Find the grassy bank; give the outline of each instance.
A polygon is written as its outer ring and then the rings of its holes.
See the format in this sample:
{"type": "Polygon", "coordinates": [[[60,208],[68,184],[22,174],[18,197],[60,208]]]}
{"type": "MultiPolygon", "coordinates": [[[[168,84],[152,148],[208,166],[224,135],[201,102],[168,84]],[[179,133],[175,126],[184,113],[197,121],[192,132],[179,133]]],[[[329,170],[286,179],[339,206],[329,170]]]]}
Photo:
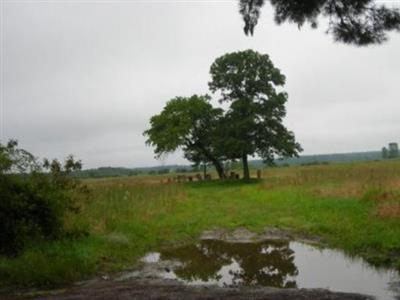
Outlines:
{"type": "Polygon", "coordinates": [[[90,235],[78,239],[37,245],[33,245],[17,258],[0,258],[0,282],[2,286],[18,285],[29,286],[64,284],[73,281],[132,267],[145,252],[175,243],[192,242],[203,230],[218,227],[230,228],[243,227],[260,232],[266,225],[288,228],[297,232],[320,236],[331,246],[343,249],[349,253],[361,255],[371,262],[394,266],[400,269],[400,161],[362,163],[269,169],[264,172],[264,181],[250,183],[234,182],[212,182],[180,184],[160,184],[160,177],[103,179],[86,181],[92,193],[89,198],[80,200],[81,214],[66,218],[66,225],[71,228],[84,228],[90,235]]]}

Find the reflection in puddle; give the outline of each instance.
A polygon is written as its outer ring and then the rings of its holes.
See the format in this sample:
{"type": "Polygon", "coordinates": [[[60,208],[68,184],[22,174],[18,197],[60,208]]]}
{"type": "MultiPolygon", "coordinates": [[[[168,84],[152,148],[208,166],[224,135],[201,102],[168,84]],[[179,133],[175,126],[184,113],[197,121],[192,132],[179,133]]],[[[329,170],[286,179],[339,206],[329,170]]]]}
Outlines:
{"type": "Polygon", "coordinates": [[[327,249],[322,250],[311,246],[296,242],[282,241],[273,240],[255,243],[228,243],[216,240],[207,240],[199,242],[199,244],[164,250],[159,253],[151,253],[144,257],[143,261],[150,264],[155,263],[166,265],[158,275],[164,278],[177,279],[188,284],[215,284],[221,286],[264,286],[282,288],[327,288],[333,291],[352,292],[373,295],[382,300],[391,299],[400,299],[398,290],[400,279],[398,272],[387,270],[380,270],[368,265],[360,259],[349,258],[340,252],[327,249]]]}
{"type": "Polygon", "coordinates": [[[208,240],[196,245],[185,246],[180,248],[165,250],[161,252],[160,260],[177,260],[183,263],[181,267],[177,267],[174,272],[178,278],[187,282],[204,283],[210,282],[225,286],[233,286],[244,285],[249,286],[258,285],[276,287],[296,287],[296,282],[291,279],[299,273],[294,263],[294,253],[288,246],[288,242],[280,241],[275,241],[260,243],[238,243],[234,244],[208,240]]]}

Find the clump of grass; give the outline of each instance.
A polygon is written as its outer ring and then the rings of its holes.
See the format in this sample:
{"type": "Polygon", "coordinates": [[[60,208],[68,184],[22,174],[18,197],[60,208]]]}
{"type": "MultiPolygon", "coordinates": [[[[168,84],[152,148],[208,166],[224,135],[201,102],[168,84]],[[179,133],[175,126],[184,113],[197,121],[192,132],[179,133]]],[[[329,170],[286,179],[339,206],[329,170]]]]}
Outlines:
{"type": "Polygon", "coordinates": [[[387,219],[400,219],[400,203],[385,203],[379,205],[377,215],[382,218],[387,219]]]}
{"type": "Polygon", "coordinates": [[[365,201],[369,201],[375,203],[376,208],[375,209],[375,213],[379,218],[386,219],[400,220],[400,191],[391,189],[381,189],[383,188],[375,189],[370,190],[361,198],[365,201]]]}

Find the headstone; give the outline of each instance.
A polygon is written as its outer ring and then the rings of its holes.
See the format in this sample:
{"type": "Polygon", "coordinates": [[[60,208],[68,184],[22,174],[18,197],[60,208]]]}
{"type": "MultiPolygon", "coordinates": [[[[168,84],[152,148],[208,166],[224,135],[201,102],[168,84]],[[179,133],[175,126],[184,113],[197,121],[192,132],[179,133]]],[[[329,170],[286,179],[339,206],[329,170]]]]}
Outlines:
{"type": "Polygon", "coordinates": [[[179,175],[177,176],[178,182],[178,183],[182,183],[187,181],[187,176],[185,175],[179,175]]]}

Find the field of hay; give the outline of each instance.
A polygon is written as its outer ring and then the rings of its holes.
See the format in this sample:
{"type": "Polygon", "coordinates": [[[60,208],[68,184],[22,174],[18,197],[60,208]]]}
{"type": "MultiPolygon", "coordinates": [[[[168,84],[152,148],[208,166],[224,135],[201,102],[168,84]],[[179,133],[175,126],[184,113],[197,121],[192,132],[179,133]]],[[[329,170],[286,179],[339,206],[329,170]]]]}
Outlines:
{"type": "Polygon", "coordinates": [[[392,266],[400,269],[400,160],[388,161],[263,169],[263,180],[247,182],[237,181],[221,181],[182,183],[166,183],[166,177],[133,177],[87,180],[86,184],[90,190],[89,197],[79,199],[80,214],[70,216],[65,220],[67,227],[83,229],[89,235],[62,241],[33,245],[17,258],[0,258],[0,286],[52,286],[89,278],[96,275],[108,274],[135,266],[139,257],[149,251],[173,244],[194,242],[202,231],[208,229],[245,227],[254,231],[261,231],[267,226],[281,227],[299,233],[317,236],[330,246],[342,249],[350,254],[362,256],[374,264],[392,266]]]}

